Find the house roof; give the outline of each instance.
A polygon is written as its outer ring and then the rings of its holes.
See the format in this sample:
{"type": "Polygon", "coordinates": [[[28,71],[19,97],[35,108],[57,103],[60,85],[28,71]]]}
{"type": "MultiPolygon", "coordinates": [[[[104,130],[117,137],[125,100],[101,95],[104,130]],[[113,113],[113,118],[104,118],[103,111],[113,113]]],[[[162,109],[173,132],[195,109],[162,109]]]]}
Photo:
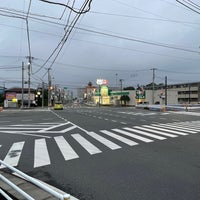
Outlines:
{"type": "MultiPolygon", "coordinates": [[[[22,92],[22,88],[17,88],[13,87],[13,88],[6,89],[5,92],[12,92],[21,93],[22,92]]],[[[31,88],[30,87],[30,92],[32,92],[32,93],[36,91],[35,89],[31,88]]],[[[24,92],[27,93],[28,92],[28,88],[24,88],[24,92]]]]}

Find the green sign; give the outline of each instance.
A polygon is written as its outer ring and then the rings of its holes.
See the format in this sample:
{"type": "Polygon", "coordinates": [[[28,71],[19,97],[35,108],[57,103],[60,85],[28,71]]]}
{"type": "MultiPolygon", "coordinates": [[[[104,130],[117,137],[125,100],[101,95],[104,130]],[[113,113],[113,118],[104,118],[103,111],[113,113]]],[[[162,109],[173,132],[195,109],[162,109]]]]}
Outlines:
{"type": "Polygon", "coordinates": [[[139,99],[145,99],[146,97],[146,92],[143,90],[136,90],[136,97],[134,98],[139,99]]]}

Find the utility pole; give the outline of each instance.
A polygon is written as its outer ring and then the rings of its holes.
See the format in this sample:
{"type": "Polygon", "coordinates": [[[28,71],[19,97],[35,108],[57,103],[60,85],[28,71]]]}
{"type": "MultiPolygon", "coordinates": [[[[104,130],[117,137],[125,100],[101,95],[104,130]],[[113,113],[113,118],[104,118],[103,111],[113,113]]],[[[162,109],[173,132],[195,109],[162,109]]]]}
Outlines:
{"type": "Polygon", "coordinates": [[[155,68],[150,69],[153,70],[153,76],[152,89],[152,104],[154,104],[154,102],[155,96],[154,98],[155,94],[155,70],[158,70],[155,68]]]}
{"type": "Polygon", "coordinates": [[[44,81],[42,81],[42,108],[44,108],[44,81]]]}
{"type": "Polygon", "coordinates": [[[120,101],[121,99],[121,107],[122,105],[122,83],[123,79],[118,80],[120,81],[121,94],[120,101]]]}
{"type": "Polygon", "coordinates": [[[167,105],[167,76],[165,76],[165,105],[167,105]]]}
{"type": "Polygon", "coordinates": [[[50,68],[48,68],[48,106],[51,106],[51,79],[50,72],[50,68]]]}
{"type": "Polygon", "coordinates": [[[24,62],[22,62],[22,93],[21,100],[22,98],[21,103],[21,108],[25,107],[24,106],[24,62]]]}
{"type": "Polygon", "coordinates": [[[35,59],[33,57],[29,56],[25,57],[28,58],[28,108],[30,108],[30,79],[31,71],[32,59],[35,59]]]}
{"type": "Polygon", "coordinates": [[[117,78],[118,74],[116,72],[116,91],[117,89],[117,84],[118,86],[117,82],[117,78]]]}
{"type": "MultiPolygon", "coordinates": [[[[30,74],[31,64],[29,61],[28,66],[28,108],[30,108],[30,74]]],[[[30,59],[29,60],[30,62],[30,59]]]]}

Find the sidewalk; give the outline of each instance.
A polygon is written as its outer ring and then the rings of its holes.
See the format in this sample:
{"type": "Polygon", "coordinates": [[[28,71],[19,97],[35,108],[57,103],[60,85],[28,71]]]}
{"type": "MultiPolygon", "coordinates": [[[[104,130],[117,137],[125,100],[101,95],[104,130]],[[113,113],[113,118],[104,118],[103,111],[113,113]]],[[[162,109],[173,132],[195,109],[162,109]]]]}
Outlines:
{"type": "MultiPolygon", "coordinates": [[[[21,178],[18,176],[7,172],[2,170],[2,172],[0,169],[0,175],[2,175],[8,179],[10,181],[20,188],[34,199],[37,200],[57,200],[59,199],[55,197],[49,193],[43,190],[37,186],[30,182],[25,180],[26,179],[21,178]]],[[[0,189],[1,189],[11,196],[14,199],[20,200],[24,200],[25,198],[10,186],[6,183],[4,182],[0,179],[0,189]]],[[[56,188],[45,183],[40,181],[41,183],[46,185],[55,191],[60,193],[61,194],[66,194],[66,193],[56,188]]],[[[71,198],[65,198],[62,200],[79,200],[72,196],[69,197],[71,198]]],[[[1,198],[1,193],[0,196],[1,198]]]]}
{"type": "Polygon", "coordinates": [[[199,111],[200,113],[200,105],[188,105],[187,107],[184,105],[137,105],[136,108],[140,108],[147,109],[153,111],[164,111],[162,112],[167,111],[199,111]]]}

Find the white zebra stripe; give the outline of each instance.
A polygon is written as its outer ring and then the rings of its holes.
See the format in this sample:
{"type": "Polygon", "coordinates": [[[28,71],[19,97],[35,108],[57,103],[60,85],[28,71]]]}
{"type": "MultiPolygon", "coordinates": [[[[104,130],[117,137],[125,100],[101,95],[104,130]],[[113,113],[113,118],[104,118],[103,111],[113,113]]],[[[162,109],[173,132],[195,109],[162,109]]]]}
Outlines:
{"type": "Polygon", "coordinates": [[[117,129],[111,129],[114,131],[122,134],[136,139],[147,143],[152,142],[153,142],[153,140],[143,137],[139,136],[129,132],[123,130],[117,129]]]}
{"type": "Polygon", "coordinates": [[[105,134],[118,140],[124,143],[129,145],[130,146],[138,145],[139,144],[131,140],[118,135],[109,131],[105,130],[103,130],[99,131],[105,134]]]}
{"type": "Polygon", "coordinates": [[[44,139],[36,139],[35,142],[34,157],[34,167],[39,167],[47,165],[51,164],[50,163],[50,159],[46,143],[46,140],[44,139]]]}
{"type": "Polygon", "coordinates": [[[199,131],[194,131],[194,129],[188,128],[183,127],[178,125],[162,124],[160,124],[158,125],[163,127],[164,126],[170,128],[170,129],[179,130],[183,132],[191,133],[194,134],[198,132],[199,131]]]}
{"type": "Polygon", "coordinates": [[[151,137],[156,139],[163,140],[167,138],[153,134],[145,132],[140,130],[138,130],[134,129],[139,127],[135,126],[133,130],[133,128],[123,128],[130,131],[135,132],[139,134],[140,134],[151,137]]]}
{"type": "MultiPolygon", "coordinates": [[[[24,142],[25,144],[24,140],[23,142],[19,142],[13,143],[13,144],[7,154],[4,160],[4,162],[5,162],[10,165],[13,166],[17,166],[22,152],[22,150],[24,146],[24,142]]],[[[3,168],[5,167],[0,167],[3,168]]]]}
{"type": "Polygon", "coordinates": [[[176,131],[166,129],[157,127],[152,125],[153,126],[146,125],[142,125],[145,127],[154,129],[159,130],[166,132],[172,133],[180,135],[188,135],[188,134],[176,131]]]}
{"type": "MultiPolygon", "coordinates": [[[[177,135],[169,134],[171,133],[166,133],[159,131],[148,128],[147,128],[136,126],[133,127],[139,129],[146,131],[158,134],[164,136],[171,137],[171,138],[178,137],[177,135]]],[[[155,135],[156,137],[158,136],[156,135],[155,135]]],[[[163,138],[166,139],[165,137],[163,138]]]]}
{"type": "Polygon", "coordinates": [[[57,136],[59,137],[54,137],[55,140],[65,160],[69,160],[77,158],[79,158],[78,154],[77,154],[67,141],[65,139],[63,136],[57,136]]]}
{"type": "Polygon", "coordinates": [[[72,134],[72,136],[85,150],[92,155],[95,154],[103,152],[95,146],[79,134],[72,134]]]}
{"type": "Polygon", "coordinates": [[[89,135],[103,144],[109,148],[113,150],[115,150],[120,148],[122,147],[109,140],[93,132],[87,132],[88,136],[89,135]]]}

